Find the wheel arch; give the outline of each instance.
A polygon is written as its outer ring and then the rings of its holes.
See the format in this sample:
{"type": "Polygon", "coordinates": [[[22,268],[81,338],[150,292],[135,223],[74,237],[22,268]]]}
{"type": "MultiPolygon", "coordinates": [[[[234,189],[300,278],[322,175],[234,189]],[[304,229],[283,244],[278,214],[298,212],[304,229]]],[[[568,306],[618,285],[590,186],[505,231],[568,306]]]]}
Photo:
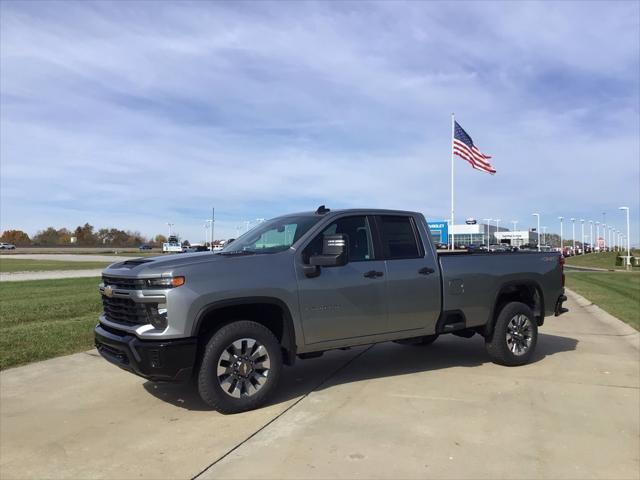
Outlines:
{"type": "Polygon", "coordinates": [[[516,301],[521,302],[527,305],[532,309],[537,325],[542,326],[544,322],[545,310],[545,303],[543,290],[539,283],[533,280],[527,280],[523,281],[515,280],[503,284],[497,292],[494,299],[488,321],[485,330],[485,336],[491,336],[498,316],[503,307],[508,303],[516,301]]]}
{"type": "Polygon", "coordinates": [[[202,307],[195,317],[191,335],[200,338],[235,320],[241,319],[246,320],[252,320],[263,325],[271,330],[279,341],[283,350],[283,360],[285,364],[290,365],[294,363],[297,351],[295,336],[295,329],[291,312],[287,304],[277,297],[254,296],[252,297],[241,297],[216,301],[202,307]]]}

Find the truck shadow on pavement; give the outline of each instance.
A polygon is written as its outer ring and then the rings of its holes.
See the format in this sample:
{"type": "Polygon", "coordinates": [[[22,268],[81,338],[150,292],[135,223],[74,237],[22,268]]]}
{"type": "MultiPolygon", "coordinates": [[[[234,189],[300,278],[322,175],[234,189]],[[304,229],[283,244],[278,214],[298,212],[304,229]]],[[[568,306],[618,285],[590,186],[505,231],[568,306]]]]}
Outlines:
{"type": "MultiPolygon", "coordinates": [[[[295,366],[285,368],[279,385],[269,405],[273,405],[288,401],[318,390],[326,389],[340,384],[356,382],[377,378],[405,375],[460,367],[473,368],[492,363],[485,350],[482,338],[476,336],[471,339],[464,339],[450,335],[445,335],[437,340],[433,345],[425,347],[395,344],[390,342],[362,347],[355,347],[346,351],[339,350],[326,352],[324,356],[315,359],[297,360],[295,366]]],[[[146,382],[142,384],[147,392],[164,401],[179,407],[194,411],[213,410],[201,401],[195,387],[195,381],[188,384],[173,384],[146,382]]],[[[540,333],[536,350],[530,364],[535,364],[552,355],[576,350],[578,339],[556,335],[540,333]]],[[[496,368],[510,368],[497,365],[496,368]]]]}

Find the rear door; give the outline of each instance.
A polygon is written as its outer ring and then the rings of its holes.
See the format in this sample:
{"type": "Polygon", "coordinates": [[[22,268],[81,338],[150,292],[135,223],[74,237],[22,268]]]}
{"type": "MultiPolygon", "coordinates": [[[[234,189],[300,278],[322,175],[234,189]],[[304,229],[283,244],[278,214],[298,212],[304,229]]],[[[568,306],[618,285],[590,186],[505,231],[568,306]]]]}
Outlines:
{"type": "Polygon", "coordinates": [[[414,216],[396,215],[378,215],[376,218],[382,255],[386,264],[386,277],[388,320],[388,330],[392,332],[427,328],[429,333],[434,332],[441,308],[439,271],[436,258],[431,249],[425,249],[420,237],[418,224],[414,216]]]}
{"type": "Polygon", "coordinates": [[[305,343],[310,344],[371,335],[385,332],[387,327],[386,285],[384,276],[385,262],[377,258],[374,250],[373,231],[374,218],[366,215],[352,215],[338,218],[332,222],[305,247],[299,259],[300,263],[305,263],[311,255],[322,253],[322,235],[347,234],[349,241],[349,261],[345,266],[321,267],[319,276],[311,278],[305,277],[300,264],[297,270],[300,306],[305,343]]]}

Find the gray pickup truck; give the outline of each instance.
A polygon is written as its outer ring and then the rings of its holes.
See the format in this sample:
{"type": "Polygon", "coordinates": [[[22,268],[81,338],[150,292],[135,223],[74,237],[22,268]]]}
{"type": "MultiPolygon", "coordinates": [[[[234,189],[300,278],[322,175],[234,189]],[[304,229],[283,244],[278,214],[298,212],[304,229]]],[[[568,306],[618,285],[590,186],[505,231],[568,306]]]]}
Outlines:
{"type": "Polygon", "coordinates": [[[497,363],[512,366],[527,363],[536,348],[538,326],[543,325],[545,315],[561,313],[564,296],[563,258],[557,252],[495,253],[436,252],[424,216],[416,212],[363,209],[331,211],[323,206],[314,212],[285,215],[262,223],[215,254],[209,252],[134,259],[114,264],[105,269],[99,289],[103,299],[103,312],[95,329],[95,344],[104,359],[152,381],[186,381],[194,378],[200,395],[205,403],[226,414],[261,407],[276,387],[284,365],[291,365],[296,360],[319,356],[326,350],[389,341],[426,346],[448,333],[464,337],[483,335],[489,356],[497,363]]]}

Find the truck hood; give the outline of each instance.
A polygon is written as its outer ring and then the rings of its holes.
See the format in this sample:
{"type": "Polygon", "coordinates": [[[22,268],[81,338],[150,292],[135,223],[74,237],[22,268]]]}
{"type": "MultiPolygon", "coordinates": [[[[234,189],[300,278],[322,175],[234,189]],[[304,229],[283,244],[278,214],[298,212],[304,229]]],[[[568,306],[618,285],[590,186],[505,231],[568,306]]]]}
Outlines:
{"type": "Polygon", "coordinates": [[[182,267],[195,264],[222,261],[227,260],[223,256],[209,252],[200,252],[196,253],[175,254],[150,257],[134,258],[109,265],[103,272],[104,275],[110,275],[132,277],[143,276],[156,276],[162,273],[169,272],[177,267],[182,267]]]}

